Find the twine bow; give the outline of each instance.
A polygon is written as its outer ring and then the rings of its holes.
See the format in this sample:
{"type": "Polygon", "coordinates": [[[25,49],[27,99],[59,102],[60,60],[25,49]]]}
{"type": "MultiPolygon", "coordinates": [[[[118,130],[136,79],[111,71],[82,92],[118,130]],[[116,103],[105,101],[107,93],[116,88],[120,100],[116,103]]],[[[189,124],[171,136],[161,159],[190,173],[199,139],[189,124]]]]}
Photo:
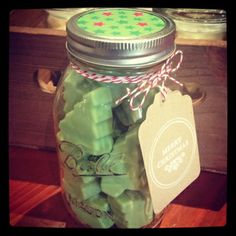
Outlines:
{"type": "Polygon", "coordinates": [[[183,58],[183,53],[181,50],[177,50],[162,66],[160,70],[155,72],[148,73],[144,75],[134,76],[113,76],[97,74],[93,72],[82,70],[75,64],[71,63],[71,67],[78,73],[82,75],[87,78],[95,80],[99,82],[112,83],[117,83],[115,84],[124,83],[137,83],[138,85],[134,90],[133,88],[132,92],[130,88],[126,88],[126,94],[122,97],[117,100],[116,103],[117,104],[121,103],[124,99],[129,98],[130,109],[134,111],[140,109],[144,103],[147,96],[149,92],[152,88],[158,87],[164,99],[166,98],[167,93],[167,89],[165,85],[166,80],[169,79],[183,87],[183,84],[178,81],[170,75],[172,73],[178,70],[182,62],[183,58]],[[141,101],[136,107],[134,104],[135,99],[142,94],[143,96],[141,101]],[[180,58],[176,66],[172,68],[173,60],[178,54],[180,58]]]}

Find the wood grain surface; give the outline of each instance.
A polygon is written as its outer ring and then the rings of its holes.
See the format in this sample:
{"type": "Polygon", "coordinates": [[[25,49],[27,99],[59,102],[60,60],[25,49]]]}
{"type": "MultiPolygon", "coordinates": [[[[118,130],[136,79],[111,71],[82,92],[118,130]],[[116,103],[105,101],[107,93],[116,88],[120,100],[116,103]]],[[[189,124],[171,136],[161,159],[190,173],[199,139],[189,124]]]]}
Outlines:
{"type": "MultiPolygon", "coordinates": [[[[9,161],[10,173],[9,178],[10,202],[10,219],[11,225],[16,226],[47,227],[82,227],[82,225],[77,224],[65,208],[60,191],[59,180],[59,169],[56,153],[54,152],[43,151],[17,147],[9,147],[9,161]]],[[[224,175],[211,173],[202,171],[198,179],[180,194],[167,208],[160,226],[162,228],[197,227],[201,227],[224,226],[226,223],[227,207],[226,185],[227,177],[224,175]]]]}
{"type": "Polygon", "coordinates": [[[48,27],[47,20],[48,13],[43,9],[14,9],[10,12],[10,16],[9,21],[10,26],[27,26],[33,28],[37,27],[38,28],[46,28],[48,27]]]}

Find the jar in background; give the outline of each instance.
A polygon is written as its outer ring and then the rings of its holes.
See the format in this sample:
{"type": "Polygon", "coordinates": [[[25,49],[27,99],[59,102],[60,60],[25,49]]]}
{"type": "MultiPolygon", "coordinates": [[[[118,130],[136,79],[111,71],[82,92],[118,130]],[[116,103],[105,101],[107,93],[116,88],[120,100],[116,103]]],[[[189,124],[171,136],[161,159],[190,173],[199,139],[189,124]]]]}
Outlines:
{"type": "Polygon", "coordinates": [[[160,91],[157,87],[150,90],[142,106],[138,106],[141,102],[141,98],[137,97],[133,103],[133,108],[129,98],[124,97],[128,89],[135,89],[136,84],[124,82],[124,80],[133,76],[139,76],[159,70],[166,59],[173,55],[175,48],[175,25],[172,20],[160,14],[140,9],[124,8],[103,8],[87,11],[74,16],[67,22],[67,42],[66,46],[70,63],[64,73],[58,85],[53,108],[58,155],[61,175],[61,185],[64,199],[68,210],[78,222],[82,222],[86,227],[99,228],[140,228],[151,224],[155,221],[159,223],[163,214],[154,214],[138,137],[138,130],[140,125],[145,118],[147,109],[152,104],[155,94],[160,91]],[[116,79],[120,79],[119,84],[116,79]]]}
{"type": "MultiPolygon", "coordinates": [[[[53,8],[49,9],[45,9],[45,10],[48,14],[47,21],[48,27],[51,28],[59,30],[66,30],[66,24],[69,19],[74,15],[79,13],[93,9],[96,9],[94,8],[53,8]]],[[[152,11],[152,8],[139,8],[142,9],[152,11]]]]}
{"type": "Polygon", "coordinates": [[[93,8],[52,8],[50,9],[45,9],[45,10],[48,14],[47,21],[49,29],[50,28],[56,29],[59,30],[66,30],[66,24],[69,19],[74,15],[79,13],[82,12],[92,9],[93,8]]]}
{"type": "Polygon", "coordinates": [[[201,9],[169,8],[154,8],[153,10],[160,13],[165,15],[170,18],[174,21],[176,25],[177,37],[187,39],[195,39],[218,40],[226,40],[226,13],[224,10],[216,9],[201,9]]]}

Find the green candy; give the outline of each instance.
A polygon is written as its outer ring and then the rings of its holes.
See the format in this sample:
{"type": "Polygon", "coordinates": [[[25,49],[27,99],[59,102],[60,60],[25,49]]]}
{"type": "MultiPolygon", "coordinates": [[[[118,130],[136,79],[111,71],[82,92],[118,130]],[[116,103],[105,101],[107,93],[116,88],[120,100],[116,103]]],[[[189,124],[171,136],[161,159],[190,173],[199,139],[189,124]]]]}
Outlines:
{"type": "Polygon", "coordinates": [[[63,140],[61,135],[59,131],[57,138],[61,138],[58,140],[59,146],[58,151],[62,168],[64,173],[63,175],[65,179],[68,183],[78,182],[87,183],[93,180],[95,180],[95,177],[89,176],[80,176],[80,163],[82,159],[84,160],[88,159],[89,155],[81,151],[81,148],[71,143],[65,142],[61,140],[63,140]]]}
{"type": "Polygon", "coordinates": [[[98,210],[107,212],[110,211],[110,207],[108,203],[107,198],[106,199],[105,195],[100,194],[95,196],[94,196],[90,198],[85,201],[84,201],[86,205],[90,205],[88,206],[95,208],[93,209],[98,209],[98,210]]]}
{"type": "MultiPolygon", "coordinates": [[[[59,124],[59,131],[56,136],[59,142],[59,152],[63,175],[62,184],[66,198],[70,205],[72,210],[79,220],[93,228],[109,228],[114,224],[119,228],[139,228],[151,222],[153,218],[153,210],[148,188],[147,181],[140,148],[138,136],[139,124],[145,119],[147,108],[153,101],[157,89],[151,90],[142,107],[136,111],[132,111],[129,106],[129,99],[124,100],[119,106],[115,102],[126,93],[126,85],[118,85],[95,82],[85,78],[72,70],[69,70],[64,82],[64,86],[63,97],[65,102],[64,109],[65,115],[59,124]]],[[[141,102],[142,97],[135,99],[135,105],[141,102]]]]}
{"type": "Polygon", "coordinates": [[[77,199],[81,200],[85,200],[91,197],[97,195],[101,190],[98,181],[96,180],[90,182],[85,184],[78,181],[74,182],[67,182],[64,178],[62,182],[63,189],[67,192],[75,195],[77,199]]]}
{"type": "Polygon", "coordinates": [[[79,102],[83,99],[83,95],[87,93],[92,90],[92,88],[86,79],[82,76],[73,70],[69,70],[67,73],[67,74],[64,81],[64,87],[63,96],[65,103],[64,108],[64,112],[66,113],[72,110],[74,105],[78,102],[79,102]]]}
{"type": "Polygon", "coordinates": [[[153,217],[153,209],[151,208],[147,211],[147,207],[148,201],[142,193],[138,191],[133,191],[127,190],[117,198],[110,197],[109,195],[108,200],[108,201],[112,210],[112,213],[113,219],[118,228],[139,228],[150,223],[152,221],[153,217]]]}
{"type": "Polygon", "coordinates": [[[144,170],[141,151],[139,146],[138,135],[138,130],[139,126],[137,126],[131,130],[130,130],[120,137],[116,141],[112,152],[110,157],[111,159],[114,154],[118,155],[119,154],[121,158],[115,161],[122,163],[127,171],[124,175],[116,176],[105,176],[101,178],[101,187],[102,191],[112,197],[116,197],[123,193],[127,189],[133,190],[137,190],[141,188],[140,177],[144,170]]]}
{"type": "Polygon", "coordinates": [[[108,195],[113,197],[117,197],[123,193],[125,189],[133,188],[132,187],[131,182],[127,176],[125,175],[123,176],[110,176],[102,177],[101,186],[102,191],[108,195]]]}
{"type": "Polygon", "coordinates": [[[116,107],[119,105],[115,103],[117,102],[116,101],[122,97],[126,92],[126,86],[128,86],[124,84],[120,84],[106,83],[100,83],[101,86],[105,87],[110,89],[112,96],[112,108],[116,107]]]}
{"type": "Polygon", "coordinates": [[[65,137],[64,139],[61,132],[58,132],[57,136],[58,140],[58,146],[59,152],[63,153],[65,157],[60,160],[65,161],[66,157],[70,156],[77,161],[81,160],[82,158],[86,158],[90,155],[86,153],[85,153],[79,145],[76,145],[72,143],[65,141],[65,137]]]}
{"type": "Polygon", "coordinates": [[[107,201],[105,197],[101,195],[97,195],[93,197],[92,197],[85,201],[79,201],[75,196],[75,195],[65,192],[65,194],[66,198],[70,205],[72,210],[73,210],[74,214],[76,214],[79,220],[83,223],[90,226],[92,228],[110,228],[114,223],[114,222],[110,217],[107,212],[111,209],[110,208],[107,201]]]}
{"type": "MultiPolygon", "coordinates": [[[[150,91],[143,104],[142,106],[143,107],[136,110],[135,111],[131,110],[129,100],[127,99],[119,106],[114,109],[115,114],[122,124],[126,126],[130,126],[136,123],[141,123],[146,117],[147,108],[153,103],[154,98],[155,94],[160,90],[157,88],[155,88],[151,90],[150,91]]],[[[134,99],[134,105],[135,107],[141,103],[143,97],[141,96],[139,96],[134,99]]]]}
{"type": "Polygon", "coordinates": [[[109,88],[100,87],[84,95],[82,101],[75,104],[74,109],[66,114],[63,120],[60,121],[59,125],[60,131],[65,140],[72,143],[81,145],[83,151],[92,155],[101,155],[104,153],[108,153],[111,151],[113,144],[113,140],[112,136],[113,132],[112,125],[112,114],[111,105],[112,99],[111,94],[109,88]]]}
{"type": "Polygon", "coordinates": [[[97,177],[89,176],[82,176],[78,175],[76,169],[71,170],[67,168],[64,168],[64,177],[63,177],[67,183],[72,183],[73,186],[83,184],[81,185],[89,183],[95,180],[96,178],[97,177]]]}

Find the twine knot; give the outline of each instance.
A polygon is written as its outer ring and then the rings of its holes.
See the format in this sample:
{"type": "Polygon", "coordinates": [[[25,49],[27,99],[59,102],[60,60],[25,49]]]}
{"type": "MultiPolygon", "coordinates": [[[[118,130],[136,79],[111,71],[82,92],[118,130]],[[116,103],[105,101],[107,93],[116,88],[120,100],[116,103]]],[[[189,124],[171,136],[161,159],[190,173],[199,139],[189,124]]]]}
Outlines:
{"type": "Polygon", "coordinates": [[[134,111],[140,109],[142,107],[149,92],[152,88],[158,87],[162,95],[164,100],[166,99],[167,91],[165,84],[166,80],[169,79],[178,85],[183,86],[183,84],[178,81],[170,75],[172,73],[178,70],[182,62],[183,58],[183,53],[181,50],[177,50],[170,58],[168,58],[159,71],[157,71],[137,76],[114,76],[97,74],[93,72],[82,70],[75,64],[71,63],[71,67],[78,73],[82,75],[87,78],[92,79],[99,82],[112,83],[117,83],[115,84],[124,83],[134,83],[139,85],[131,91],[131,89],[127,87],[126,90],[126,94],[117,100],[115,104],[120,104],[123,100],[129,98],[130,109],[134,111]],[[135,106],[134,104],[136,97],[143,95],[141,102],[135,106]],[[175,67],[172,68],[173,64],[173,58],[179,55],[179,60],[175,67]]]}

